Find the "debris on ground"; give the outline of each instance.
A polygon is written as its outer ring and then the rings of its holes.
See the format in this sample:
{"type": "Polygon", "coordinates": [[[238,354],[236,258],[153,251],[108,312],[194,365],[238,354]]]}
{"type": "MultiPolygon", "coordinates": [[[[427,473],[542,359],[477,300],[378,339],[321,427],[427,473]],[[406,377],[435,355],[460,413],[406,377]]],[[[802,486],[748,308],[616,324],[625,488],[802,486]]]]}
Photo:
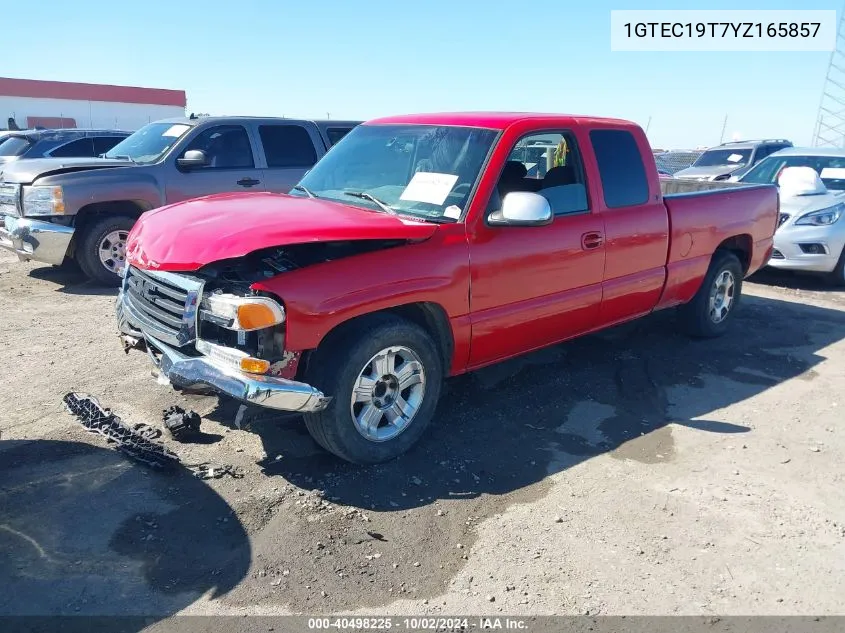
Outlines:
{"type": "Polygon", "coordinates": [[[176,405],[175,405],[163,411],[163,423],[175,440],[184,441],[196,436],[200,433],[201,418],[195,411],[187,411],[176,405]]]}
{"type": "Polygon", "coordinates": [[[161,444],[153,441],[143,427],[139,431],[131,428],[109,409],[104,409],[93,396],[70,392],[64,396],[63,402],[67,410],[78,418],[88,431],[102,435],[110,442],[116,443],[118,450],[135,460],[146,464],[154,468],[163,469],[173,468],[179,464],[179,457],[161,444]]]}
{"type": "MultiPolygon", "coordinates": [[[[161,436],[161,430],[142,423],[130,427],[109,409],[102,407],[97,399],[89,395],[70,392],[63,397],[64,406],[72,414],[77,417],[89,432],[100,434],[106,438],[109,443],[115,443],[119,451],[136,461],[158,469],[174,469],[178,466],[183,466],[202,479],[212,479],[228,475],[234,478],[242,478],[243,474],[241,470],[231,465],[213,465],[206,462],[195,464],[183,464],[178,455],[159,442],[152,441],[161,436]]],[[[193,420],[189,418],[186,428],[193,428],[193,420]]],[[[178,410],[184,413],[179,407],[172,407],[165,412],[178,410]]],[[[196,413],[190,412],[199,419],[196,413]]],[[[197,422],[196,433],[199,426],[197,422]]]]}

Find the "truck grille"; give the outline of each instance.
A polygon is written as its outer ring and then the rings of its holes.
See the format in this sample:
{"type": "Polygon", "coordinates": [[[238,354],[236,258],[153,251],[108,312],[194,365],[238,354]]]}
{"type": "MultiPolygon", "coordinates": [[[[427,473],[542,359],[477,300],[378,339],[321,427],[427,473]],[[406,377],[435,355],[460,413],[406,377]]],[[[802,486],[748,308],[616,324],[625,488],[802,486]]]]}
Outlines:
{"type": "Polygon", "coordinates": [[[137,325],[146,334],[174,346],[181,347],[196,340],[197,313],[203,283],[188,276],[161,272],[143,271],[130,266],[123,281],[123,301],[137,325]]]}
{"type": "Polygon", "coordinates": [[[20,186],[16,184],[0,184],[0,215],[7,215],[18,216],[19,212],[17,206],[20,188],[20,186]]]}

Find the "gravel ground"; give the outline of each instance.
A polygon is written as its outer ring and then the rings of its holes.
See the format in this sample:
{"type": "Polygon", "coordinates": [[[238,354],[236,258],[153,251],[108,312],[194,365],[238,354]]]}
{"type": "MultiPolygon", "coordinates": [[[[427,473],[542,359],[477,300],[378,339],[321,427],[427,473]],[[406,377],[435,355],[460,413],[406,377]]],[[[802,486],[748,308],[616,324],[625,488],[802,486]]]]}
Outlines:
{"type": "Polygon", "coordinates": [[[182,396],[154,382],[146,355],[123,352],[116,337],[112,293],[92,287],[75,274],[0,256],[0,588],[0,614],[144,614],[164,618],[175,613],[240,614],[332,613],[411,614],[641,614],[668,615],[842,614],[845,571],[845,503],[842,387],[845,375],[845,293],[807,278],[766,274],[746,284],[742,308],[731,334],[715,341],[693,342],[675,332],[672,313],[661,314],[450,381],[435,422],[420,446],[396,462],[373,468],[350,467],[319,450],[296,418],[280,421],[249,409],[236,427],[237,405],[207,396],[182,396]],[[159,474],[126,459],[65,412],[60,401],[69,390],[90,393],[128,422],[160,425],[162,410],[176,403],[202,414],[204,436],[189,444],[162,437],[187,465],[207,461],[241,467],[244,478],[197,479],[185,468],[174,474],[159,474]]]}

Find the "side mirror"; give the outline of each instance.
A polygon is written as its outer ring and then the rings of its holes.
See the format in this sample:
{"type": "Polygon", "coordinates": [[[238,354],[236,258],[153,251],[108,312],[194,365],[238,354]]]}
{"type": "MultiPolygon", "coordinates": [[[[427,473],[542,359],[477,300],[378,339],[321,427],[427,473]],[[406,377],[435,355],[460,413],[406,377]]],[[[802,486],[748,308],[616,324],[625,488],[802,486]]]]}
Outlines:
{"type": "Polygon", "coordinates": [[[184,153],[183,157],[177,159],[177,166],[189,169],[203,167],[209,164],[207,155],[201,150],[189,150],[184,153]]]}
{"type": "Polygon", "coordinates": [[[488,216],[488,223],[492,226],[512,226],[517,227],[542,226],[552,224],[554,217],[549,202],[545,197],[533,192],[514,191],[509,193],[504,197],[501,210],[495,211],[488,216]]]}

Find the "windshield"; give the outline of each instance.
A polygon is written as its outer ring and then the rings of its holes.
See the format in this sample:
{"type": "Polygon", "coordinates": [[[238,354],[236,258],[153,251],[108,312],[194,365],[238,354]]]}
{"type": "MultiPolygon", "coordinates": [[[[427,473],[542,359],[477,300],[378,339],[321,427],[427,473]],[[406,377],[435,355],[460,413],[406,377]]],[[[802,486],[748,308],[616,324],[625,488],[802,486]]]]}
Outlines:
{"type": "Polygon", "coordinates": [[[810,167],[817,172],[826,188],[830,190],[845,190],[845,156],[825,156],[797,155],[779,156],[773,155],[763,160],[739,179],[741,182],[757,184],[777,184],[777,178],[786,167],[810,167]]]}
{"type": "Polygon", "coordinates": [[[30,140],[24,137],[16,137],[12,136],[5,139],[6,140],[0,139],[0,156],[8,157],[21,156],[32,144],[30,140]]]}
{"type": "Polygon", "coordinates": [[[107,158],[128,158],[136,163],[147,164],[155,162],[181,137],[192,127],[186,124],[161,123],[157,122],[149,124],[141,128],[126,138],[103,155],[107,158]]]}
{"type": "Polygon", "coordinates": [[[433,220],[457,220],[461,214],[497,133],[493,130],[476,128],[422,125],[360,125],[351,131],[336,145],[304,176],[299,185],[307,191],[293,189],[292,195],[312,195],[381,212],[385,211],[375,200],[359,197],[362,193],[374,198],[398,213],[433,220]]]}
{"type": "Polygon", "coordinates": [[[752,152],[750,147],[745,149],[728,149],[708,150],[701,154],[692,166],[695,167],[702,167],[732,165],[738,166],[746,164],[750,159],[752,152]]]}

